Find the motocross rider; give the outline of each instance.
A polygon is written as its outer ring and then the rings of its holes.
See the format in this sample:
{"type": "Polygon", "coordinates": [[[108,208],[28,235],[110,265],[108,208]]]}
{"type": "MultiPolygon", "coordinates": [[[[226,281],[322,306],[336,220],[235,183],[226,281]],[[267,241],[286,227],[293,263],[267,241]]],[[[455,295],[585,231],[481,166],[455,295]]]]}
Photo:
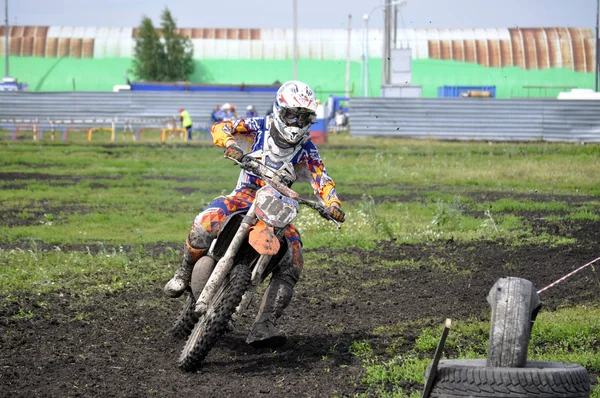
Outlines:
{"type": "MultiPolygon", "coordinates": [[[[310,138],[310,127],[316,120],[317,100],[313,91],[307,84],[299,81],[287,81],[278,89],[273,106],[273,112],[270,116],[248,118],[214,124],[211,129],[214,144],[225,148],[225,154],[239,161],[246,153],[265,162],[267,166],[280,172],[290,187],[295,181],[308,180],[327,208],[327,213],[336,221],[343,222],[345,216],[335,190],[335,183],[327,173],[318,151],[310,138]]],[[[211,234],[228,215],[236,211],[249,209],[255,198],[256,190],[265,184],[261,179],[242,170],[236,188],[227,196],[218,197],[194,219],[185,245],[182,264],[173,277],[164,287],[165,294],[174,298],[182,295],[189,283],[194,265],[209,249],[212,239],[211,234]]],[[[302,244],[299,233],[291,224],[284,232],[287,242],[288,251],[272,274],[271,280],[263,296],[260,308],[246,341],[253,346],[278,346],[286,342],[286,334],[276,326],[276,322],[292,299],[293,289],[299,279],[303,265],[302,244]]]]}

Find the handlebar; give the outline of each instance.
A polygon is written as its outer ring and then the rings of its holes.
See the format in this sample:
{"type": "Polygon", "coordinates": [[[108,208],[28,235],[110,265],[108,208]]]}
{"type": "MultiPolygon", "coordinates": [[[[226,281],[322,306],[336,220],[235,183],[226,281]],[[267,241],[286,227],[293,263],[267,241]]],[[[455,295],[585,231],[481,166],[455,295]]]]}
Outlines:
{"type": "Polygon", "coordinates": [[[224,156],[239,165],[243,169],[252,173],[260,178],[275,189],[282,194],[295,200],[299,203],[307,206],[318,212],[320,216],[336,224],[337,229],[341,228],[339,222],[331,217],[327,212],[327,207],[318,202],[305,199],[300,197],[298,193],[293,190],[280,180],[282,179],[276,171],[268,168],[253,158],[245,154],[241,162],[229,156],[224,156]],[[275,177],[268,177],[270,173],[275,177]]]}

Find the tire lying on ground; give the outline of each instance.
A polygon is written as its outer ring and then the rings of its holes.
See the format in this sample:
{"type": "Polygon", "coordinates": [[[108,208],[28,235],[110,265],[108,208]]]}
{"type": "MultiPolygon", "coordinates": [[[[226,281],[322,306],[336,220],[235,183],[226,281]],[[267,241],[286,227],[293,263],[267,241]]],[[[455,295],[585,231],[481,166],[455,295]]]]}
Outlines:
{"type": "MultiPolygon", "coordinates": [[[[535,361],[528,361],[524,367],[518,368],[496,367],[486,367],[486,359],[461,359],[459,360],[443,360],[439,362],[434,384],[429,396],[433,398],[476,397],[476,398],[495,397],[553,397],[557,398],[590,397],[590,387],[588,371],[580,365],[568,363],[535,361]]],[[[426,370],[426,377],[430,373],[431,363],[426,370]]]]}

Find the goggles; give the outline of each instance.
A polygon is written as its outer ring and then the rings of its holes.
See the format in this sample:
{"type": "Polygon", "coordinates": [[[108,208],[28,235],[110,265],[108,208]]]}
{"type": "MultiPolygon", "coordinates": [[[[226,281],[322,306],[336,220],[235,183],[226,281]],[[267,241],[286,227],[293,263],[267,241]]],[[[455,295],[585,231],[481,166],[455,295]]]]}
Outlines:
{"type": "Polygon", "coordinates": [[[312,124],[316,121],[316,114],[311,111],[303,109],[287,108],[280,108],[279,115],[286,125],[296,124],[300,127],[303,127],[307,125],[312,124]]]}

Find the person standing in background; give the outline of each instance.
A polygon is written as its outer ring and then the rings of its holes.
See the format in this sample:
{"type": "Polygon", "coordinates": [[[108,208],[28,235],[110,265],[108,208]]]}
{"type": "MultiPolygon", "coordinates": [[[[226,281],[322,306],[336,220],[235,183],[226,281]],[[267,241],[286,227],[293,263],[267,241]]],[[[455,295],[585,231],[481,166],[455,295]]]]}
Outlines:
{"type": "Polygon", "coordinates": [[[230,107],[229,111],[227,115],[227,119],[230,120],[234,120],[238,119],[238,116],[235,104],[231,104],[230,107]]]}
{"type": "Polygon", "coordinates": [[[215,107],[213,111],[211,113],[211,125],[215,123],[222,121],[220,120],[223,120],[218,118],[218,114],[220,110],[220,105],[215,105],[215,107]]]}
{"type": "Polygon", "coordinates": [[[246,108],[246,112],[245,117],[248,118],[258,117],[258,113],[255,109],[253,105],[248,105],[246,108]]]}
{"type": "Polygon", "coordinates": [[[187,138],[188,140],[192,140],[192,120],[190,116],[188,110],[187,112],[184,108],[180,108],[179,110],[180,118],[181,123],[183,128],[186,129],[187,133],[187,138]]]}

